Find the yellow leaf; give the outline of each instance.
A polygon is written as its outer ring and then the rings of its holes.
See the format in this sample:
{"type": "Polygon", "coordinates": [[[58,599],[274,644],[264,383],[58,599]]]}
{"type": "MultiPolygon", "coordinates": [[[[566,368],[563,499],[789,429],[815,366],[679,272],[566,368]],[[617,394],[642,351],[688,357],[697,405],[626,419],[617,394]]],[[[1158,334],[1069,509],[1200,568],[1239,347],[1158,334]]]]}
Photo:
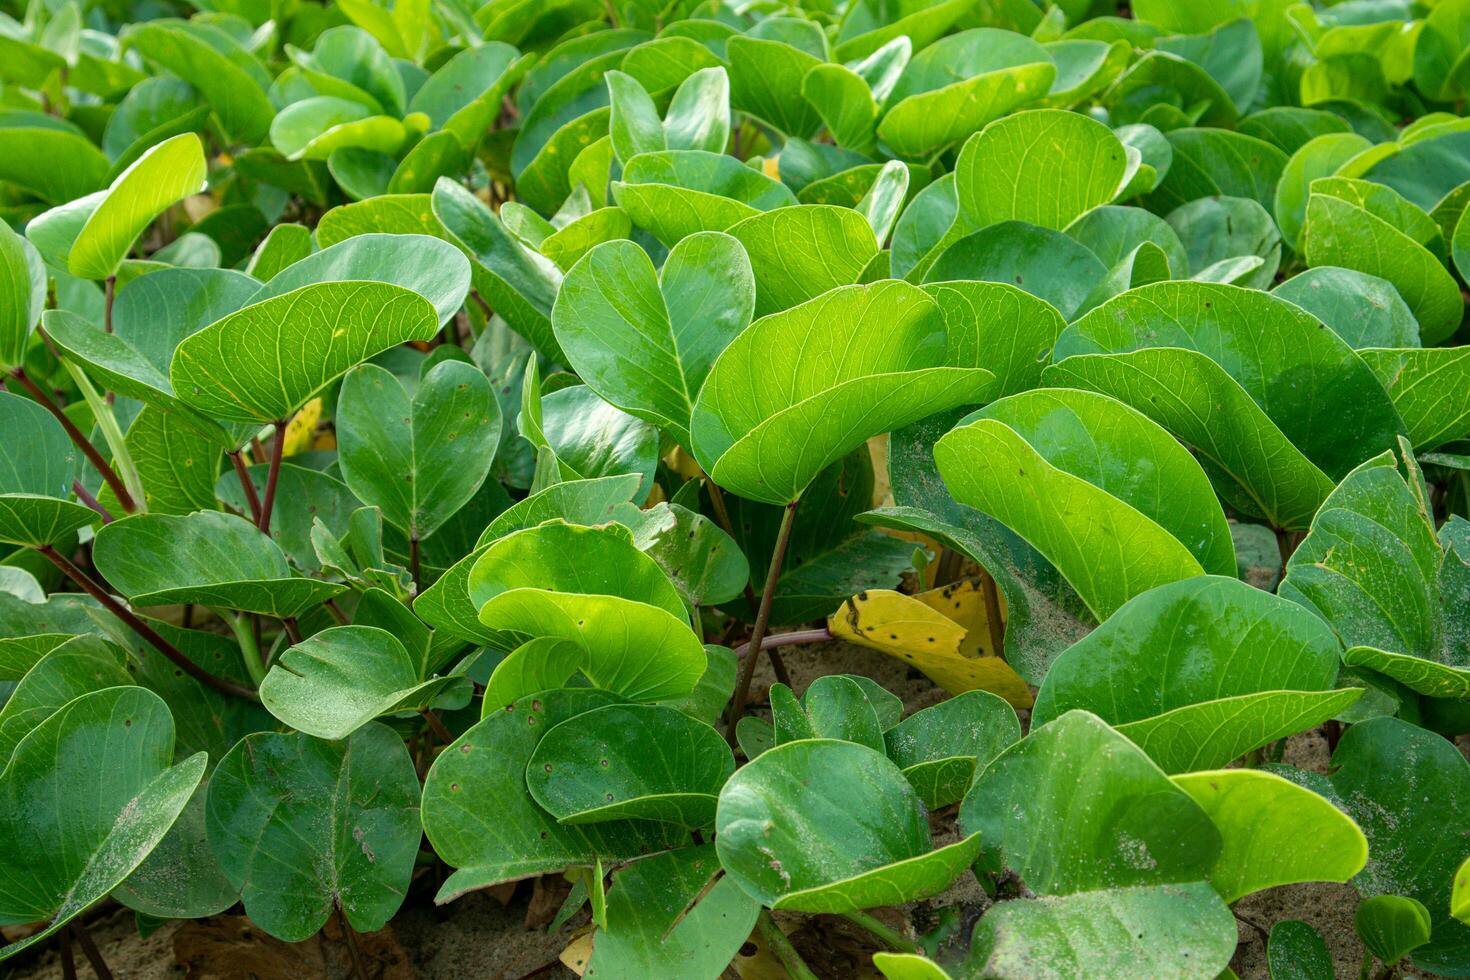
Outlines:
{"type": "MultiPolygon", "coordinates": [[[[913,597],[961,626],[967,631],[965,638],[958,651],[965,657],[1000,656],[1004,653],[993,648],[983,589],[978,581],[968,579],[922,593],[913,597]]],[[[1004,596],[997,591],[997,599],[1001,612],[1002,626],[1005,621],[1006,610],[1004,596]]]]}
{"type": "Polygon", "coordinates": [[[315,397],[306,403],[287,424],[283,446],[283,456],[289,457],[308,450],[312,448],[314,434],[321,417],[322,401],[320,397],[315,397]]]}
{"type": "Polygon", "coordinates": [[[780,180],[779,165],[779,155],[763,158],[761,167],[762,171],[766,176],[776,180],[780,180]]]}
{"type": "Polygon", "coordinates": [[[1029,686],[1001,656],[968,656],[965,651],[981,649],[980,643],[988,643],[982,594],[978,588],[951,586],[912,597],[888,590],[869,590],[848,600],[829,618],[828,626],[834,636],[877,650],[910,663],[953,695],[977,689],[994,693],[1018,708],[1029,708],[1034,701],[1029,686]],[[966,623],[973,623],[979,609],[979,629],[968,628],[966,623]],[[950,618],[951,612],[963,621],[950,618]]]}
{"type": "Polygon", "coordinates": [[[559,955],[559,960],[570,970],[578,976],[584,975],[593,947],[593,932],[589,927],[569,943],[559,955]]]}

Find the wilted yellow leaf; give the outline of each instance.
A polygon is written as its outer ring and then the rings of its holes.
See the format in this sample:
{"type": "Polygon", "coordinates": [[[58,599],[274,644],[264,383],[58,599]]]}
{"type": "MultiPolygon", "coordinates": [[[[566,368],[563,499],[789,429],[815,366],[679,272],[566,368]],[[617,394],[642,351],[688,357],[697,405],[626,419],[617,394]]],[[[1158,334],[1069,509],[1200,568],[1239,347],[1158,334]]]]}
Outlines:
{"type": "MultiPolygon", "coordinates": [[[[993,648],[983,589],[978,581],[966,579],[950,585],[920,593],[913,597],[964,628],[967,634],[958,651],[966,657],[999,656],[1004,652],[993,648]]],[[[1006,611],[1004,596],[997,591],[997,599],[1001,613],[1001,622],[1004,623],[1006,611]]]]}
{"type": "Polygon", "coordinates": [[[287,424],[283,445],[283,456],[289,457],[311,449],[316,428],[320,420],[323,406],[321,397],[315,397],[305,403],[287,424]]]}
{"type": "Polygon", "coordinates": [[[910,663],[952,694],[978,689],[996,694],[1018,708],[1029,708],[1034,701],[1028,685],[1002,657],[990,655],[967,655],[966,650],[983,650],[989,644],[981,590],[971,584],[950,586],[912,597],[888,590],[870,590],[848,599],[827,623],[834,636],[886,653],[910,663]]]}
{"type": "Polygon", "coordinates": [[[570,970],[578,976],[584,975],[593,949],[593,931],[589,928],[572,940],[559,955],[559,960],[570,970]]]}

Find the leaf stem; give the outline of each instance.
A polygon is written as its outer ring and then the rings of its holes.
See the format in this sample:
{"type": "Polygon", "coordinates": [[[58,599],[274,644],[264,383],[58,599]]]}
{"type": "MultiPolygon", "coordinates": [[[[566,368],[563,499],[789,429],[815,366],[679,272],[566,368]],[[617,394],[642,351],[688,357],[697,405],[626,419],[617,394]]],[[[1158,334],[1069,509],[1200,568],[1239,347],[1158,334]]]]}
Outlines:
{"type": "MultiPolygon", "coordinates": [[[[760,649],[768,652],[781,647],[803,644],[830,641],[835,637],[827,627],[774,634],[769,634],[762,639],[760,649]]],[[[751,644],[748,643],[736,649],[736,656],[743,659],[749,652],[751,644]]]]}
{"type": "Polygon", "coordinates": [[[756,929],[768,948],[781,962],[792,980],[817,980],[816,976],[803,960],[788,938],[775,923],[768,910],[762,909],[756,921],[756,929]]]}
{"type": "Polygon", "coordinates": [[[224,693],[252,700],[258,700],[258,694],[253,690],[231,681],[216,677],[198,665],[114,598],[95,581],[50,545],[42,545],[37,550],[110,612],[182,670],[199,681],[224,693]]]}
{"type": "Polygon", "coordinates": [[[72,485],[73,491],[81,502],[98,514],[101,518],[104,524],[111,523],[114,519],[113,515],[81,484],[80,480],[74,479],[72,485]]]}
{"type": "Polygon", "coordinates": [[[261,503],[253,482],[250,478],[240,450],[236,449],[227,453],[240,483],[249,508],[251,520],[258,524],[261,513],[261,503]]]}
{"type": "Polygon", "coordinates": [[[338,917],[346,945],[349,951],[355,980],[367,980],[355,931],[348,922],[344,912],[338,907],[338,917]]]}
{"type": "Polygon", "coordinates": [[[104,282],[104,322],[105,332],[109,334],[113,333],[113,311],[116,288],[116,275],[109,275],[104,282]]]}
{"type": "Polygon", "coordinates": [[[113,980],[113,975],[102,956],[98,948],[80,919],[75,919],[70,926],[83,952],[91,966],[98,980],[113,980]]]}
{"type": "Polygon", "coordinates": [[[251,624],[243,614],[237,615],[228,611],[216,609],[214,611],[230,628],[241,650],[242,660],[253,683],[258,687],[264,680],[266,669],[260,655],[259,647],[251,624]]]}
{"type": "Polygon", "coordinates": [[[49,411],[60,423],[78,449],[84,454],[114,493],[124,511],[130,514],[136,512],[137,506],[127,488],[116,472],[55,402],[24,371],[20,366],[11,369],[10,376],[21,383],[37,402],[49,411]]]}
{"type": "Polygon", "coordinates": [[[420,542],[417,533],[412,533],[409,538],[409,570],[416,593],[419,589],[421,558],[420,542]]]}
{"type": "MultiPolygon", "coordinates": [[[[769,625],[770,615],[793,525],[798,501],[792,501],[786,505],[774,547],[761,600],[747,650],[761,650],[769,625]]],[[[741,664],[727,722],[726,739],[733,747],[736,743],[735,727],[744,714],[757,657],[747,656],[741,664]]]]}
{"type": "Polygon", "coordinates": [[[270,535],[270,523],[283,455],[286,421],[275,422],[275,433],[273,439],[265,493],[257,523],[258,528],[265,534],[270,535]]]}
{"type": "Polygon", "coordinates": [[[980,570],[980,578],[982,589],[982,596],[987,619],[987,623],[993,656],[1004,657],[1004,626],[996,582],[990,572],[982,566],[980,570]]]}
{"type": "Polygon", "coordinates": [[[906,939],[876,918],[865,912],[856,910],[842,913],[842,917],[870,934],[893,950],[908,953],[918,953],[918,948],[916,944],[906,939]]]}

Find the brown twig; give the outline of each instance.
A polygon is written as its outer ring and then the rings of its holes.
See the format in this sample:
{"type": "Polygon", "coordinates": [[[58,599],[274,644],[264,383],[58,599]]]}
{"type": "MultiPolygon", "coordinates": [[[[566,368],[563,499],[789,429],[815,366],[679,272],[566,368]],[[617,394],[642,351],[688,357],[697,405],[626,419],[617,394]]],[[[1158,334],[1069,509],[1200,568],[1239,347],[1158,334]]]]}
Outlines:
{"type": "Polygon", "coordinates": [[[1004,626],[996,582],[991,574],[981,566],[980,575],[983,601],[987,619],[987,624],[993,655],[1004,656],[1004,626]]]}
{"type": "Polygon", "coordinates": [[[35,400],[58,420],[74,444],[81,450],[114,493],[120,505],[126,513],[134,513],[137,509],[136,503],[117,473],[49,395],[32,380],[20,366],[10,369],[10,376],[22,384],[35,400]]]}
{"type": "Polygon", "coordinates": [[[254,690],[231,681],[211,675],[115,599],[95,581],[50,545],[42,545],[37,550],[110,612],[186,673],[203,683],[224,693],[251,700],[259,700],[259,696],[254,690]]]}
{"type": "Polygon", "coordinates": [[[99,980],[113,980],[113,975],[93,940],[79,918],[71,924],[76,939],[93,970],[99,980]]]}

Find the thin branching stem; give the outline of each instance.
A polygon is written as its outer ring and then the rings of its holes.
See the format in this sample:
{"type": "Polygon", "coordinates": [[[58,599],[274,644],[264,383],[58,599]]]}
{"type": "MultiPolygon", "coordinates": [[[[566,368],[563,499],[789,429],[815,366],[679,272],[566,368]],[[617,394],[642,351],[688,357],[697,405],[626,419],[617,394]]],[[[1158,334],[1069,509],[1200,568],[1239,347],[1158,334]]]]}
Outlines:
{"type": "Polygon", "coordinates": [[[242,489],[250,512],[251,520],[258,524],[261,516],[261,502],[253,482],[250,477],[239,449],[227,452],[242,489]]]}
{"type": "MultiPolygon", "coordinates": [[[[748,646],[748,650],[760,650],[768,629],[771,611],[795,517],[797,501],[793,501],[785,507],[771,559],[763,592],[748,646]]],[[[736,741],[735,731],[738,721],[744,714],[757,657],[747,655],[741,664],[727,722],[726,740],[733,746],[736,741]]]]}
{"type": "Polygon", "coordinates": [[[251,700],[258,700],[258,694],[253,690],[231,681],[210,674],[120,603],[95,581],[52,546],[44,545],[37,550],[116,617],[182,670],[199,681],[224,693],[251,700]]]}
{"type": "Polygon", "coordinates": [[[868,913],[860,911],[841,912],[842,917],[865,931],[893,950],[906,953],[915,953],[919,950],[915,944],[868,913]]]}
{"type": "Polygon", "coordinates": [[[763,909],[760,913],[756,923],[757,930],[769,951],[777,957],[785,968],[791,980],[817,980],[816,974],[808,967],[788,938],[775,923],[768,911],[763,909]]]}
{"type": "Polygon", "coordinates": [[[130,514],[136,512],[137,506],[133,497],[118,474],[50,396],[28,376],[22,368],[18,366],[10,369],[10,376],[21,384],[41,406],[47,409],[60,423],[70,439],[86,457],[102,478],[112,490],[123,510],[130,514]]]}
{"type": "Polygon", "coordinates": [[[110,523],[114,520],[113,516],[79,480],[73,480],[72,487],[73,491],[81,502],[99,515],[104,524],[110,523]]]}

